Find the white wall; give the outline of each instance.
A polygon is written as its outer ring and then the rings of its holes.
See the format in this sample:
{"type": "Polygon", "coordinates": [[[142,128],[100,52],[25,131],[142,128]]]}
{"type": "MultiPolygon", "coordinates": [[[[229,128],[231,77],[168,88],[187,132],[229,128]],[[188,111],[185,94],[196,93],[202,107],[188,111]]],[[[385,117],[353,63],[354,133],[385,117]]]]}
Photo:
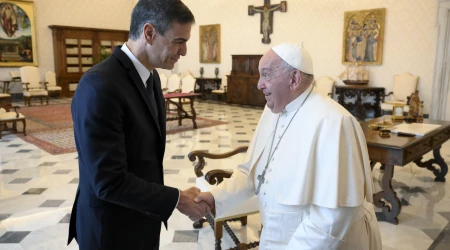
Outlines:
{"type": "MultiPolygon", "coordinates": [[[[274,12],[274,29],[271,35],[272,44],[266,45],[261,43],[262,36],[259,32],[260,15],[248,16],[247,11],[247,5],[262,6],[263,0],[241,0],[237,1],[223,0],[184,0],[194,13],[197,25],[193,28],[188,47],[188,55],[179,61],[179,69],[190,69],[194,74],[199,75],[199,68],[204,67],[206,76],[214,76],[214,68],[219,66],[221,73],[231,70],[231,54],[262,54],[272,46],[282,42],[303,42],[313,58],[314,66],[314,71],[316,78],[327,75],[335,79],[345,68],[341,61],[344,12],[348,11],[379,8],[386,8],[386,20],[385,24],[383,61],[381,66],[369,66],[370,74],[370,80],[369,85],[385,87],[387,92],[391,91],[393,75],[408,72],[420,76],[418,88],[425,107],[425,112],[429,113],[430,108],[437,36],[436,18],[437,14],[437,0],[316,0],[312,1],[302,0],[287,0],[287,13],[274,12]],[[199,64],[199,25],[215,24],[221,23],[222,64],[199,64]]],[[[281,1],[273,0],[273,4],[281,1]]]]}
{"type": "MultiPolygon", "coordinates": [[[[180,60],[175,70],[182,71],[189,70],[198,77],[200,66],[205,68],[204,76],[214,76],[214,68],[219,67],[221,74],[231,69],[231,54],[262,54],[274,45],[283,42],[303,42],[313,58],[316,78],[327,75],[335,79],[345,68],[341,61],[344,11],[378,8],[386,8],[386,18],[384,40],[383,63],[379,66],[370,66],[370,85],[386,87],[387,92],[391,91],[393,75],[408,72],[420,76],[419,85],[420,95],[425,105],[425,112],[429,113],[431,102],[432,85],[437,39],[437,0],[316,0],[312,1],[302,0],[287,0],[288,11],[284,13],[276,12],[274,16],[274,24],[271,44],[267,45],[261,43],[262,36],[259,32],[260,19],[259,14],[252,16],[247,15],[247,5],[262,6],[263,0],[184,0],[183,2],[193,11],[197,21],[192,30],[191,39],[188,43],[188,55],[180,60]],[[199,64],[199,25],[216,24],[221,23],[221,64],[199,64]]],[[[52,36],[48,25],[61,25],[116,29],[128,29],[131,11],[137,0],[35,0],[35,15],[37,28],[38,62],[42,75],[48,70],[54,70],[52,36]]],[[[0,79],[8,79],[11,68],[0,68],[0,79]]],[[[272,0],[272,3],[279,3],[279,0],[272,0]]]]}

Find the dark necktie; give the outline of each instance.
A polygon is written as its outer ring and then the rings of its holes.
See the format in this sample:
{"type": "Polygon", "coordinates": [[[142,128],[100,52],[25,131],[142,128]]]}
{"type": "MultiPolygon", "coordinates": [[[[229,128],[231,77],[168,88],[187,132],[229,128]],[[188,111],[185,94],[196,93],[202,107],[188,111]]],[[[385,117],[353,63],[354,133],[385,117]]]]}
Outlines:
{"type": "Polygon", "coordinates": [[[157,107],[155,97],[155,93],[153,85],[153,77],[151,73],[150,76],[147,81],[146,83],[147,85],[147,91],[150,101],[150,103],[157,118],[158,116],[157,107]]]}

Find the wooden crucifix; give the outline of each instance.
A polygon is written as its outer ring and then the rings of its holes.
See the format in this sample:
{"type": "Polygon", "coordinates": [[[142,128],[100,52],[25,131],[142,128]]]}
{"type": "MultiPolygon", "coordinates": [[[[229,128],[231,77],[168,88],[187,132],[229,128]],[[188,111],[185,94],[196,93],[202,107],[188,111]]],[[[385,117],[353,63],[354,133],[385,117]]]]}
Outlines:
{"type": "Polygon", "coordinates": [[[271,40],[269,36],[272,33],[273,29],[273,12],[278,10],[281,12],[286,12],[287,10],[287,2],[285,1],[281,1],[280,4],[275,4],[271,5],[269,0],[264,0],[264,4],[263,6],[255,7],[253,5],[249,5],[248,8],[248,15],[253,15],[256,13],[260,13],[261,15],[260,33],[263,34],[262,43],[267,44],[269,44],[271,40]]]}

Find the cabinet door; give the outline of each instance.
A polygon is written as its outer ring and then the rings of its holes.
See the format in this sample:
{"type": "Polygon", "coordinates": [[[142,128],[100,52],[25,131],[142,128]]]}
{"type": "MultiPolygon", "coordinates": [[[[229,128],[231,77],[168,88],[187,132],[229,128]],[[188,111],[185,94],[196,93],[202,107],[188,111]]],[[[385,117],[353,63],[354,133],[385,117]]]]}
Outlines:
{"type": "Polygon", "coordinates": [[[247,78],[236,78],[232,77],[234,78],[230,78],[230,82],[228,84],[228,92],[227,92],[229,100],[231,103],[242,104],[247,104],[247,78]]]}
{"type": "Polygon", "coordinates": [[[257,88],[258,80],[258,78],[250,78],[248,82],[248,95],[247,93],[248,99],[248,104],[250,105],[261,106],[265,106],[266,102],[265,96],[262,91],[257,88]]]}
{"type": "Polygon", "coordinates": [[[127,41],[128,36],[128,32],[114,32],[110,31],[108,32],[104,31],[106,32],[98,32],[97,37],[97,43],[95,47],[95,54],[94,61],[97,63],[105,59],[111,55],[114,49],[114,47],[123,45],[125,41],[127,41]]]}

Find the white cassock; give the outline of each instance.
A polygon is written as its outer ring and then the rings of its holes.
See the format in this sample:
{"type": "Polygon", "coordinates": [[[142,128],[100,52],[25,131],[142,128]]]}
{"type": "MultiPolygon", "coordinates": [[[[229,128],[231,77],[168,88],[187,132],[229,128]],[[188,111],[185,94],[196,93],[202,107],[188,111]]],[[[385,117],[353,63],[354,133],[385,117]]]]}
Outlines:
{"type": "Polygon", "coordinates": [[[361,126],[350,113],[332,99],[317,92],[311,85],[304,93],[287,105],[281,114],[274,114],[266,106],[247,152],[245,162],[239,166],[230,178],[211,190],[215,199],[216,213],[221,214],[225,213],[254,195],[259,182],[258,178],[268,162],[264,182],[258,195],[259,208],[263,226],[259,249],[348,249],[369,250],[382,248],[381,238],[372,202],[372,190],[373,186],[366,142],[361,126]],[[302,104],[312,87],[311,93],[302,106],[302,104]]]}

